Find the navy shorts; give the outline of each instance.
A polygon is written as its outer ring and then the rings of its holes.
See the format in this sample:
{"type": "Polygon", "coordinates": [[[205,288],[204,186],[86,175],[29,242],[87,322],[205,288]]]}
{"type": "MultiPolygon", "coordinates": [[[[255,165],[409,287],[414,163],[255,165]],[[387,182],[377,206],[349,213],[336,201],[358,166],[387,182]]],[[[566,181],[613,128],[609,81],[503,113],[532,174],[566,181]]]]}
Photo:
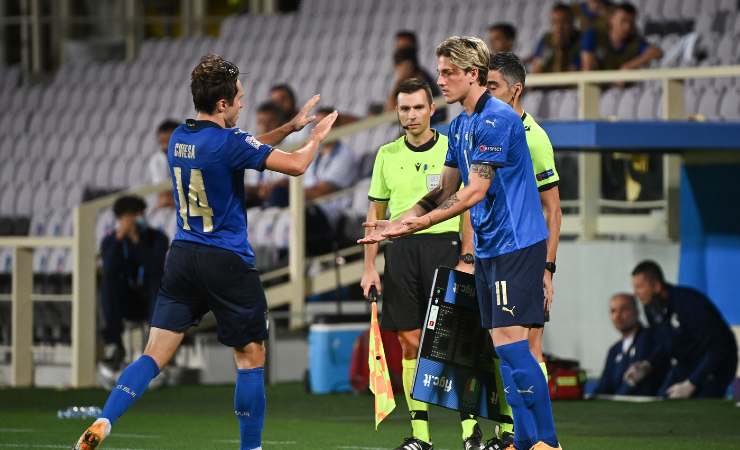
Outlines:
{"type": "Polygon", "coordinates": [[[225,345],[240,348],[251,342],[261,342],[267,338],[267,303],[258,272],[235,253],[225,249],[182,241],[174,241],[166,260],[164,273],[154,309],[151,326],[176,332],[183,332],[200,321],[208,311],[212,311],[217,321],[218,340],[225,345]]]}
{"type": "Polygon", "coordinates": [[[482,326],[487,329],[514,326],[537,327],[542,326],[545,320],[543,281],[546,259],[546,242],[544,240],[525,248],[492,258],[484,259],[476,258],[475,276],[477,296],[479,304],[482,326]]]}

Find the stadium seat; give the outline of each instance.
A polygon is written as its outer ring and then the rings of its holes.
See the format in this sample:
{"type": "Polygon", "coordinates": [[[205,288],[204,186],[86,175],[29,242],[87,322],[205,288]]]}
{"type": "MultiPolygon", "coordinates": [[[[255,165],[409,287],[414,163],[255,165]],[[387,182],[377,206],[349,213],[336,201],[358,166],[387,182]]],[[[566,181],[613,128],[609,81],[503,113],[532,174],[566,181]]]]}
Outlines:
{"type": "Polygon", "coordinates": [[[708,88],[701,96],[697,105],[697,113],[702,115],[708,120],[717,120],[719,117],[719,100],[723,92],[716,88],[708,88]]]}
{"type": "Polygon", "coordinates": [[[600,114],[602,118],[606,118],[616,116],[617,110],[617,106],[622,95],[624,89],[612,87],[603,92],[600,101],[600,114]]]}
{"type": "Polygon", "coordinates": [[[577,92],[574,90],[565,90],[562,95],[557,106],[556,115],[553,119],[560,120],[574,120],[578,118],[578,103],[577,92]]]}
{"type": "Polygon", "coordinates": [[[616,116],[622,120],[634,120],[637,116],[637,110],[638,100],[642,93],[642,89],[638,86],[625,89],[621,96],[617,105],[616,116]]]}
{"type": "Polygon", "coordinates": [[[740,120],[740,91],[738,87],[734,89],[729,89],[721,99],[719,107],[719,115],[722,119],[727,120],[736,121],[740,120]]]}
{"type": "Polygon", "coordinates": [[[637,120],[651,120],[659,117],[658,112],[658,108],[662,97],[660,88],[653,88],[647,87],[639,97],[637,105],[636,116],[637,120]]]}

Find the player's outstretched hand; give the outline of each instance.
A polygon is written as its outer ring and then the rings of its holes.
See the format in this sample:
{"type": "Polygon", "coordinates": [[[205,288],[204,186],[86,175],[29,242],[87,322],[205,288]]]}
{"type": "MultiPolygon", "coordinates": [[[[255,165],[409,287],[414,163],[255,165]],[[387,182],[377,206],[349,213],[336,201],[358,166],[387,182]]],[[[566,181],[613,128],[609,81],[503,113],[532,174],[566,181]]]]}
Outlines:
{"type": "Polygon", "coordinates": [[[312,137],[320,142],[324,140],[330,131],[332,127],[338,116],[338,111],[334,111],[325,117],[316,125],[312,131],[312,137]]]}
{"type": "Polygon", "coordinates": [[[403,229],[399,228],[393,229],[386,232],[386,237],[398,237],[404,235],[411,234],[429,228],[432,224],[431,218],[427,215],[419,217],[409,217],[402,220],[401,223],[404,227],[403,229]],[[400,233],[402,234],[389,234],[394,232],[400,233]]]}
{"type": "Polygon", "coordinates": [[[384,231],[389,228],[391,222],[387,220],[376,220],[374,221],[368,221],[363,223],[362,226],[367,230],[367,234],[362,238],[357,241],[360,244],[373,244],[381,242],[386,239],[383,235],[384,231]]]}
{"type": "Polygon", "coordinates": [[[311,113],[311,111],[321,99],[319,94],[313,96],[307,101],[296,115],[296,116],[291,119],[292,128],[294,132],[302,130],[305,126],[311,123],[316,119],[316,115],[311,113]]]}

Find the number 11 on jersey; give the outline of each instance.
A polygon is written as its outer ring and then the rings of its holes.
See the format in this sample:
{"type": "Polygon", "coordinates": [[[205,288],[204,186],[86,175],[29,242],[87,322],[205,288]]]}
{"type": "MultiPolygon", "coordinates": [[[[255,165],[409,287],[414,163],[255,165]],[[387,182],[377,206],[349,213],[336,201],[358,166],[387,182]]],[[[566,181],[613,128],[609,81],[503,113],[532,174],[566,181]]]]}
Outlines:
{"type": "Polygon", "coordinates": [[[202,173],[200,169],[191,169],[190,174],[190,180],[187,199],[186,201],[182,180],[182,171],[180,167],[174,167],[173,169],[176,181],[180,216],[183,222],[183,230],[191,230],[188,220],[188,216],[195,217],[202,217],[203,223],[203,232],[213,232],[213,211],[209,206],[204,184],[202,173]]]}

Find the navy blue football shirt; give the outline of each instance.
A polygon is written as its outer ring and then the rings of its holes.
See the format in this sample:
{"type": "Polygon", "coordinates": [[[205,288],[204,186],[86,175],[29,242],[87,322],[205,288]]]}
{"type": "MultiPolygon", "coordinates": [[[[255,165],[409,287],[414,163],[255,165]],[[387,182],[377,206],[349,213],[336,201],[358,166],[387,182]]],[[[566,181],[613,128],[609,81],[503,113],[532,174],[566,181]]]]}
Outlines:
{"type": "Polygon", "coordinates": [[[250,266],[255,266],[253,250],[248,241],[246,216],[244,202],[244,169],[264,170],[266,159],[272,150],[271,146],[261,143],[250,134],[235,128],[223,128],[214,122],[189,119],[174,131],[170,140],[167,153],[176,206],[178,212],[176,240],[188,241],[222,248],[235,252],[250,266]]]}

